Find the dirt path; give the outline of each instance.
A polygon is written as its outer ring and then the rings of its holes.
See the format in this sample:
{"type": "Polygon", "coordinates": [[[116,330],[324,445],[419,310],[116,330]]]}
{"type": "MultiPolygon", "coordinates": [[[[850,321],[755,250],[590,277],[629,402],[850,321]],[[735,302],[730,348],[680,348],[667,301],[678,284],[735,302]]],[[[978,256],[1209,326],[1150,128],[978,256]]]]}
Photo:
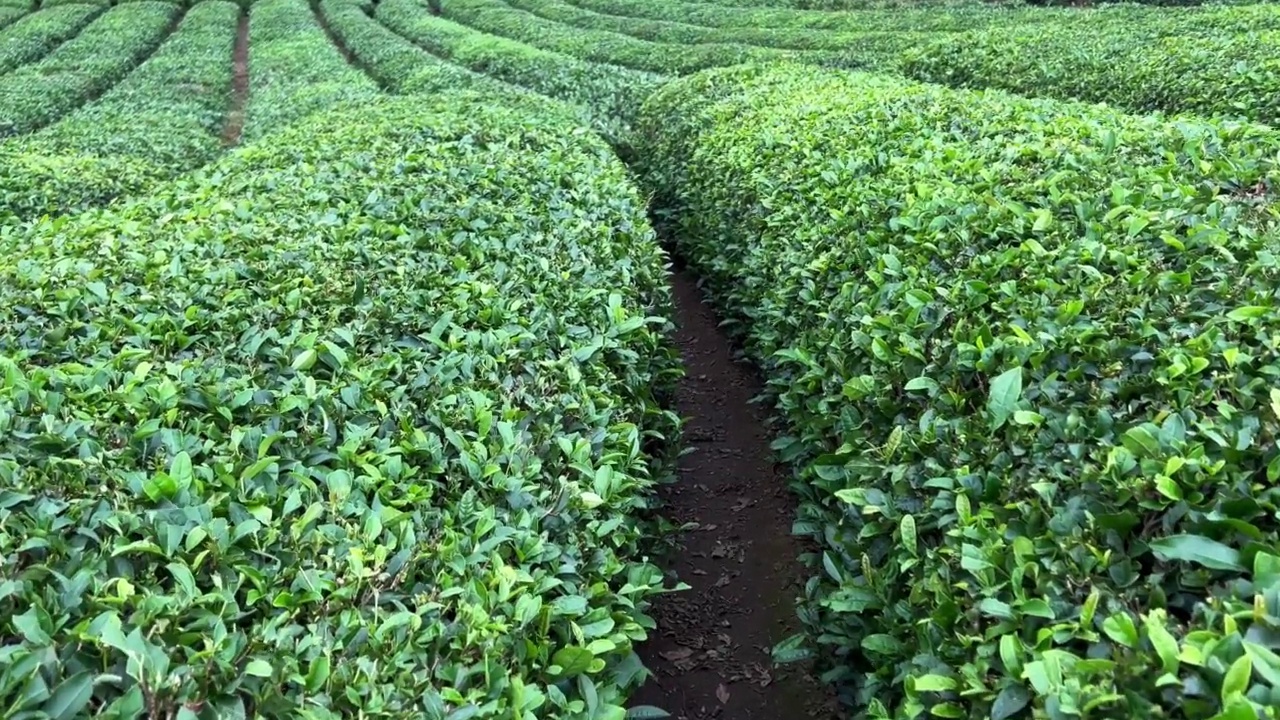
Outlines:
{"type": "Polygon", "coordinates": [[[805,572],[798,560],[803,545],[790,531],[795,509],[784,473],[774,465],[762,408],[749,403],[762,389],[752,367],[734,362],[731,348],[690,275],[678,270],[673,281],[678,308],[677,340],[688,372],[678,391],[678,411],[689,420],[684,437],[693,450],[680,461],[680,481],[664,491],[665,513],[675,524],[697,523],[682,539],[683,548],[669,565],[693,589],[660,597],[653,608],[660,632],[639,652],[655,676],[633,699],[633,705],[656,705],[678,719],[759,720],[823,719],[837,717],[832,693],[800,666],[771,667],[771,646],[799,630],[793,600],[801,594],[805,572]]]}
{"type": "Polygon", "coordinates": [[[245,108],[248,100],[249,88],[249,14],[243,11],[239,20],[233,54],[233,76],[231,102],[223,135],[223,144],[229,147],[239,144],[245,121],[245,108]]]}

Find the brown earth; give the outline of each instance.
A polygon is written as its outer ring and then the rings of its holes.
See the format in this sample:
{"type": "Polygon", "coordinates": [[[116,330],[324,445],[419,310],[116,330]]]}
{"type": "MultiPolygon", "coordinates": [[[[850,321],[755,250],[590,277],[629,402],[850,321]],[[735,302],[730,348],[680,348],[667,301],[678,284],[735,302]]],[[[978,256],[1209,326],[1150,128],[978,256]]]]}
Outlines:
{"type": "Polygon", "coordinates": [[[639,652],[655,676],[633,698],[632,705],[658,706],[678,719],[764,720],[821,719],[838,717],[833,694],[802,665],[773,667],[770,648],[799,630],[794,601],[802,592],[805,571],[798,559],[804,544],[790,533],[795,508],[783,470],[775,467],[763,409],[751,402],[763,389],[752,367],[735,361],[731,347],[691,276],[678,269],[674,279],[678,327],[676,337],[688,372],[677,393],[678,411],[688,420],[684,438],[693,451],[681,459],[678,482],[663,490],[664,514],[678,526],[693,524],[683,535],[680,548],[667,566],[692,589],[659,597],[652,609],[659,631],[639,652]]]}
{"type": "Polygon", "coordinates": [[[233,54],[233,77],[231,102],[223,134],[223,144],[229,147],[239,143],[245,120],[244,112],[249,92],[249,15],[243,12],[239,20],[233,54]]]}

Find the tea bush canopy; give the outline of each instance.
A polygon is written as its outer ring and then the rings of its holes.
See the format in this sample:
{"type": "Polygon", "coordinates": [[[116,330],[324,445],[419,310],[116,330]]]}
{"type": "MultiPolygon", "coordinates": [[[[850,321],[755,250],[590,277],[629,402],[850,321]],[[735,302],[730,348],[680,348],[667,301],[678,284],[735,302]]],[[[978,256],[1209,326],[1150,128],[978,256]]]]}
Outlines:
{"type": "MultiPolygon", "coordinates": [[[[1028,707],[1049,717],[1103,707],[1110,717],[1243,717],[1280,704],[1280,658],[1271,620],[1280,616],[1280,530],[1275,513],[1280,456],[1268,435],[1280,412],[1271,380],[1280,370],[1269,330],[1280,318],[1274,305],[1276,235],[1257,193],[1276,177],[1277,136],[1263,127],[1192,120],[1170,123],[1085,105],[952,90],[883,77],[755,67],[696,75],[658,91],[641,113],[642,175],[685,256],[706,279],[713,297],[743,327],[742,342],[767,376],[791,433],[776,442],[781,456],[798,466],[799,530],[821,545],[818,573],[808,585],[802,614],[848,700],[869,716],[1012,717],[1028,707]]],[[[798,641],[779,650],[783,657],[807,653],[798,641]]]]}

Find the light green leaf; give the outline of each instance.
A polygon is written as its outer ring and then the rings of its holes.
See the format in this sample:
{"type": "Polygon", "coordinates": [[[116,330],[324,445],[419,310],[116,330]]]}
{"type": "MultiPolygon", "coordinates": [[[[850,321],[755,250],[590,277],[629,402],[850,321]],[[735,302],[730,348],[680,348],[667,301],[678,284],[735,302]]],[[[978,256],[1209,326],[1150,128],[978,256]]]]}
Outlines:
{"type": "Polygon", "coordinates": [[[1160,447],[1157,438],[1145,426],[1135,426],[1126,431],[1122,439],[1124,446],[1137,457],[1152,456],[1159,454],[1160,447]]]}
{"type": "Polygon", "coordinates": [[[942,692],[956,689],[959,683],[953,678],[936,674],[928,674],[914,679],[914,687],[917,692],[942,692]]]}
{"type": "Polygon", "coordinates": [[[915,520],[913,516],[906,513],[900,521],[899,530],[902,546],[913,556],[917,555],[917,529],[915,520]]]}
{"type": "Polygon", "coordinates": [[[1163,610],[1154,610],[1145,617],[1144,622],[1148,637],[1161,660],[1163,668],[1166,673],[1177,673],[1179,666],[1179,649],[1177,641],[1165,626],[1164,621],[1166,616],[1163,610]]]}
{"type": "Polygon", "coordinates": [[[1220,542],[1198,535],[1183,534],[1162,538],[1149,543],[1149,547],[1164,561],[1180,561],[1196,563],[1211,569],[1242,572],[1246,569],[1241,564],[1238,551],[1220,542]]]}
{"type": "Polygon", "coordinates": [[[627,710],[626,715],[626,720],[660,720],[663,718],[671,717],[670,713],[657,707],[645,705],[633,707],[627,710]]]}
{"type": "Polygon", "coordinates": [[[913,379],[906,383],[904,388],[909,391],[918,390],[926,390],[931,394],[935,392],[939,389],[938,383],[930,378],[921,376],[913,379]]]}
{"type": "Polygon", "coordinates": [[[38,647],[48,646],[52,641],[51,637],[42,627],[39,620],[37,607],[32,606],[24,613],[12,617],[12,624],[28,643],[38,647]]]}
{"type": "Polygon", "coordinates": [[[247,664],[244,672],[248,675],[258,677],[271,677],[273,670],[271,665],[268,661],[260,659],[256,659],[251,661],[247,664]]]}
{"type": "Polygon", "coordinates": [[[1133,648],[1137,646],[1139,638],[1137,629],[1132,618],[1126,612],[1119,612],[1108,617],[1103,623],[1103,632],[1114,641],[1126,647],[1133,648]]]}
{"type": "Polygon", "coordinates": [[[1027,425],[1038,426],[1042,424],[1044,416],[1035,412],[1022,410],[1014,411],[1013,418],[1015,423],[1019,425],[1027,425]]]}
{"type": "Polygon", "coordinates": [[[1236,697],[1242,695],[1247,691],[1252,673],[1252,658],[1246,653],[1235,660],[1224,676],[1221,696],[1224,706],[1228,704],[1236,697]]]}
{"type": "Polygon", "coordinates": [[[1266,314],[1269,308],[1265,306],[1243,306],[1228,313],[1227,317],[1232,320],[1237,321],[1244,322],[1251,319],[1259,318],[1266,314]]]}
{"type": "Polygon", "coordinates": [[[588,671],[596,657],[590,651],[583,647],[567,646],[556,652],[552,658],[552,663],[559,666],[561,670],[560,677],[565,678],[576,676],[588,671]]]}
{"type": "Polygon", "coordinates": [[[1021,366],[1006,371],[992,380],[990,387],[987,407],[991,417],[992,428],[999,428],[1010,418],[1015,411],[1022,392],[1023,375],[1021,366]]]}

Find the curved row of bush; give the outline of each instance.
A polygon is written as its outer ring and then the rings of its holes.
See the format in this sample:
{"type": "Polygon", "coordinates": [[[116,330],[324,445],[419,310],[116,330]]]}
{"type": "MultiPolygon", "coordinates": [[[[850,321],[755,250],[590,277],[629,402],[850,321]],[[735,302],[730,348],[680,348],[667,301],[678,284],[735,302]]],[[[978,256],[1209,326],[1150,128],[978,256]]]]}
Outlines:
{"type": "Polygon", "coordinates": [[[54,121],[105,91],[124,77],[157,48],[169,33],[182,12],[171,3],[142,0],[111,8],[87,26],[79,35],[63,44],[39,62],[22,67],[0,78],[0,137],[29,132],[54,121]]]}
{"type": "MultiPolygon", "coordinates": [[[[717,305],[735,318],[791,432],[775,445],[795,467],[802,512],[795,528],[820,543],[801,614],[848,700],[866,717],[1272,718],[1280,700],[1280,457],[1273,430],[1280,419],[1277,282],[1280,245],[1271,208],[1280,138],[1256,126],[1131,116],[1096,106],[959,91],[884,77],[790,68],[745,67],[705,73],[667,85],[646,104],[640,121],[642,174],[682,253],[704,278],[717,305]]],[[[777,650],[783,660],[807,652],[794,641],[777,650]]]]}
{"type": "Polygon", "coordinates": [[[743,7],[755,7],[810,11],[833,11],[837,12],[879,10],[919,10],[938,11],[956,8],[964,9],[973,7],[978,4],[971,0],[701,0],[708,3],[735,9],[743,7]]]}
{"type": "Polygon", "coordinates": [[[154,55],[99,100],[88,105],[39,132],[0,143],[0,214],[11,213],[23,217],[44,213],[68,212],[122,195],[138,193],[155,182],[211,161],[223,149],[219,134],[228,103],[232,72],[231,57],[240,10],[237,5],[219,0],[204,0],[187,13],[178,28],[154,55]]]}
{"type": "Polygon", "coordinates": [[[385,88],[398,94],[420,94],[465,89],[502,95],[508,103],[527,103],[531,110],[543,115],[561,113],[567,122],[577,123],[598,130],[612,141],[617,141],[617,123],[613,118],[598,116],[591,108],[562,103],[524,88],[475,72],[431,54],[378,22],[358,0],[321,0],[318,6],[330,30],[362,66],[385,88]]]}
{"type": "MultiPolygon", "coordinates": [[[[796,52],[737,45],[697,45],[691,46],[651,42],[619,33],[573,27],[514,8],[501,0],[450,0],[444,4],[444,16],[480,31],[524,42],[536,47],[561,53],[586,60],[668,75],[680,75],[711,67],[731,65],[746,62],[800,57],[796,52]]],[[[835,60],[827,53],[824,58],[835,60]]]]}
{"type": "MultiPolygon", "coordinates": [[[[883,11],[832,12],[761,6],[729,7],[703,1],[669,0],[566,0],[569,4],[596,12],[620,17],[641,18],[690,24],[711,28],[734,29],[764,33],[788,31],[788,36],[799,37],[800,30],[857,33],[876,31],[920,31],[943,32],[978,29],[989,26],[1023,24],[1067,17],[1068,11],[1041,9],[1027,9],[1002,5],[952,6],[924,9],[903,8],[883,11]]],[[[1079,11],[1069,11],[1073,17],[1079,11]]]]}
{"type": "Polygon", "coordinates": [[[0,30],[10,25],[29,14],[29,9],[24,7],[18,7],[0,6],[0,30]]]}
{"type": "Polygon", "coordinates": [[[428,13],[417,0],[383,0],[376,8],[376,18],[392,30],[433,54],[472,70],[572,105],[590,109],[593,125],[615,144],[625,148],[635,116],[644,100],[664,80],[660,75],[586,61],[567,55],[540,49],[517,41],[484,33],[428,13]]]}
{"type": "Polygon", "coordinates": [[[34,717],[149,717],[622,718],[622,698],[645,674],[631,649],[653,625],[643,611],[663,576],[638,557],[651,490],[673,464],[662,443],[678,426],[654,396],[673,382],[678,365],[667,345],[665,262],[626,170],[601,140],[503,106],[504,97],[385,98],[317,114],[220,159],[209,173],[139,198],[0,236],[0,435],[0,678],[0,707],[34,717]]]}
{"type": "Polygon", "coordinates": [[[674,44],[738,44],[771,48],[827,51],[845,58],[839,64],[864,66],[887,64],[894,60],[907,48],[924,44],[933,39],[933,35],[897,32],[832,33],[809,30],[765,27],[751,28],[711,28],[674,22],[608,15],[580,8],[563,0],[505,0],[508,4],[541,17],[581,28],[619,33],[651,41],[674,44]]]}
{"type": "Polygon", "coordinates": [[[22,65],[38,60],[78,33],[102,12],[102,8],[78,4],[43,10],[32,13],[0,32],[0,74],[7,73],[22,65]]]}
{"type": "Polygon", "coordinates": [[[257,0],[250,8],[249,100],[247,104],[242,139],[248,142],[281,128],[316,111],[347,103],[365,102],[377,96],[380,90],[369,77],[349,65],[321,27],[307,0],[257,0]]]}
{"type": "Polygon", "coordinates": [[[382,86],[396,93],[433,92],[454,89],[471,89],[490,92],[519,94],[516,88],[445,61],[427,52],[380,24],[368,15],[358,0],[320,0],[317,6],[330,31],[362,66],[382,86]]]}
{"type": "Polygon", "coordinates": [[[958,34],[907,52],[901,62],[902,72],[916,79],[969,88],[998,88],[1026,94],[1106,102],[1131,110],[1232,116],[1270,123],[1280,119],[1280,59],[1280,7],[1262,6],[1255,8],[1222,8],[1200,13],[1170,13],[1170,19],[1140,22],[1044,23],[1023,29],[958,34]]]}

